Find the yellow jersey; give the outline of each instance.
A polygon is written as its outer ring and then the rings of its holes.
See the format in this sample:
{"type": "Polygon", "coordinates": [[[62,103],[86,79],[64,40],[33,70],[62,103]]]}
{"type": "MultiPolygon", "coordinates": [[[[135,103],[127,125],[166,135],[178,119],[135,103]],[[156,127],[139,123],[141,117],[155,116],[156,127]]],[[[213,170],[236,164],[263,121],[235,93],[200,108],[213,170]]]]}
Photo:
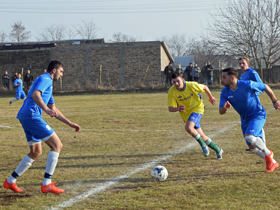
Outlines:
{"type": "Polygon", "coordinates": [[[178,90],[174,85],[169,89],[168,94],[167,106],[170,107],[179,107],[184,104],[185,108],[184,112],[180,112],[180,114],[184,122],[188,122],[187,121],[191,113],[195,112],[201,114],[205,113],[204,112],[204,106],[202,98],[200,94],[202,92],[204,92],[204,85],[200,84],[196,82],[184,82],[184,89],[182,90],[178,90]]]}

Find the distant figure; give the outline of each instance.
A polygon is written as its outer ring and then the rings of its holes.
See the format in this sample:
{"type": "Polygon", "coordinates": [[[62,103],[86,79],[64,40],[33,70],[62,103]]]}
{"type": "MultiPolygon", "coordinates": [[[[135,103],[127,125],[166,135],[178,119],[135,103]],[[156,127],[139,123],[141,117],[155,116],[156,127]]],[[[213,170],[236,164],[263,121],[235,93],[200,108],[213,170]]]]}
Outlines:
{"type": "Polygon", "coordinates": [[[10,76],[6,70],[3,76],[2,75],[3,84],[4,88],[10,89],[9,88],[10,80],[10,76]]]}
{"type": "Polygon", "coordinates": [[[183,71],[180,64],[178,64],[178,66],[175,71],[179,73],[180,73],[181,77],[183,75],[183,71]]]}
{"type": "Polygon", "coordinates": [[[30,70],[27,70],[27,73],[24,77],[24,81],[26,84],[27,89],[28,91],[33,82],[33,76],[30,72],[30,70]]]}
{"type": "Polygon", "coordinates": [[[18,74],[18,78],[14,81],[14,86],[16,89],[16,98],[10,101],[9,104],[10,106],[12,103],[13,102],[21,99],[25,100],[26,98],[25,92],[23,90],[23,83],[21,79],[21,74],[18,74]]]}
{"type": "Polygon", "coordinates": [[[166,84],[166,86],[169,82],[170,86],[172,86],[171,76],[174,71],[172,65],[171,61],[168,66],[165,67],[164,73],[166,77],[166,82],[165,80],[166,84]]]}
{"type": "Polygon", "coordinates": [[[205,61],[204,65],[201,70],[204,81],[204,84],[207,85],[208,85],[207,69],[207,64],[205,61]]]}
{"type": "MultiPolygon", "coordinates": [[[[12,79],[12,84],[14,84],[14,82],[17,78],[18,77],[18,73],[16,71],[14,75],[13,74],[11,81],[12,79]]],[[[14,85],[13,88],[15,88],[14,85]]]]}
{"type": "Polygon", "coordinates": [[[192,63],[189,63],[189,66],[187,66],[184,72],[184,77],[185,81],[193,81],[193,74],[192,76],[193,67],[192,63]]]}
{"type": "Polygon", "coordinates": [[[199,82],[199,75],[201,71],[197,64],[195,64],[194,69],[193,67],[192,73],[194,81],[199,82]]]}
{"type": "Polygon", "coordinates": [[[207,71],[208,83],[208,85],[213,85],[213,68],[210,62],[208,62],[206,67],[207,71]]]}

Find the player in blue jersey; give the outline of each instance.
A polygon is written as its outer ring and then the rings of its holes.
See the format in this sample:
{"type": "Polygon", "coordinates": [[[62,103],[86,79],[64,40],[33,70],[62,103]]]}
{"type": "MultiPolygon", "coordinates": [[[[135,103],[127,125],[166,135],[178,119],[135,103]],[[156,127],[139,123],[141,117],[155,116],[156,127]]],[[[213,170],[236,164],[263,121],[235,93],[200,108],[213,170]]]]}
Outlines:
{"type": "Polygon", "coordinates": [[[53,96],[53,81],[56,81],[63,76],[63,65],[58,61],[50,61],[47,72],[36,79],[29,90],[27,98],[18,113],[17,117],[22,125],[30,148],[30,153],[23,158],[21,162],[9,178],[5,180],[4,185],[3,183],[4,188],[9,189],[15,192],[19,192],[24,191],[16,186],[16,179],[25,172],[42,153],[41,140],[49,146],[51,151],[48,153],[46,168],[43,182],[41,185],[41,191],[44,193],[61,193],[65,191],[56,187],[57,183],[51,182],[51,178],[57,164],[59,154],[62,148],[62,144],[59,138],[52,128],[43,120],[41,115],[42,111],[46,112],[50,117],[54,117],[66,124],[75,129],[76,132],[80,130],[80,126],[70,121],[56,108],[53,96]]]}
{"type": "Polygon", "coordinates": [[[220,114],[225,114],[231,105],[237,111],[240,116],[241,120],[241,127],[245,140],[252,145],[257,148],[256,154],[266,160],[266,172],[272,172],[279,167],[278,161],[274,160],[274,155],[272,151],[268,149],[262,138],[262,132],[266,119],[266,113],[264,109],[257,98],[255,92],[261,92],[265,91],[272,101],[273,105],[276,110],[280,109],[280,102],[278,101],[270,87],[262,83],[256,82],[250,80],[246,81],[238,80],[237,77],[237,70],[233,68],[228,68],[223,70],[222,77],[222,83],[225,87],[221,92],[220,97],[220,101],[219,110],[220,114]]]}
{"type": "Polygon", "coordinates": [[[16,98],[10,101],[9,104],[10,106],[12,103],[13,102],[21,99],[25,100],[26,98],[25,92],[23,90],[23,83],[21,79],[21,74],[19,74],[18,73],[17,78],[14,82],[14,86],[16,89],[16,98]]]}

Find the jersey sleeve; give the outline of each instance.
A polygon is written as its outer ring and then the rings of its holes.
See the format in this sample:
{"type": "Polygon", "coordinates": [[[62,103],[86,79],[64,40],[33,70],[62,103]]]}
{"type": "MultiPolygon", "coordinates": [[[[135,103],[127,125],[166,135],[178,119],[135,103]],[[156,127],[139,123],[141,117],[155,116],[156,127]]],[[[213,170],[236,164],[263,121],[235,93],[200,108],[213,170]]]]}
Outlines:
{"type": "Polygon", "coordinates": [[[191,85],[192,85],[191,89],[192,89],[197,93],[205,92],[204,91],[204,85],[202,84],[200,84],[196,82],[192,82],[191,85]]]}
{"type": "Polygon", "coordinates": [[[250,79],[256,82],[263,83],[259,75],[256,71],[252,71],[251,76],[252,78],[250,79]]]}
{"type": "Polygon", "coordinates": [[[52,80],[48,79],[50,78],[41,77],[37,79],[39,79],[39,81],[37,83],[36,87],[35,85],[35,90],[39,90],[40,92],[44,93],[44,92],[48,87],[52,85],[52,80]]]}
{"type": "Polygon", "coordinates": [[[55,102],[53,96],[54,95],[52,95],[47,104],[55,104],[55,102]]]}
{"type": "Polygon", "coordinates": [[[168,95],[167,106],[170,107],[178,107],[177,102],[171,90],[169,90],[168,95]]]}
{"type": "Polygon", "coordinates": [[[264,83],[260,82],[258,82],[250,81],[250,85],[252,90],[262,93],[264,93],[262,92],[266,89],[266,85],[264,83]]]}
{"type": "Polygon", "coordinates": [[[225,93],[226,90],[224,89],[221,91],[220,98],[219,108],[223,107],[224,105],[227,101],[227,97],[225,93]]]}

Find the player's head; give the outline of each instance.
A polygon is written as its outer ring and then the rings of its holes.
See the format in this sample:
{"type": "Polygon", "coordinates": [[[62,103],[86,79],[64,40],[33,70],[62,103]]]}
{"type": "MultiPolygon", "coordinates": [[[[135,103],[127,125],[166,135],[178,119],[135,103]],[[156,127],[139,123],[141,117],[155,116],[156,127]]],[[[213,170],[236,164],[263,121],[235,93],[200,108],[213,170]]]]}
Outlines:
{"type": "Polygon", "coordinates": [[[181,90],[184,88],[184,79],[182,78],[180,73],[178,72],[173,72],[171,76],[173,85],[178,89],[181,90]]]}
{"type": "Polygon", "coordinates": [[[17,77],[19,79],[21,79],[21,74],[18,74],[17,77]]]}
{"type": "Polygon", "coordinates": [[[53,76],[53,80],[55,81],[59,80],[59,78],[63,76],[63,64],[58,61],[54,60],[50,62],[48,66],[47,72],[51,75],[53,76]]]}
{"type": "Polygon", "coordinates": [[[236,69],[234,68],[227,68],[222,70],[222,75],[221,82],[224,86],[228,86],[237,80],[238,73],[236,69]]]}
{"type": "Polygon", "coordinates": [[[240,57],[238,60],[239,65],[242,71],[246,71],[249,67],[250,62],[249,59],[249,58],[242,56],[244,57],[240,57]]]}

